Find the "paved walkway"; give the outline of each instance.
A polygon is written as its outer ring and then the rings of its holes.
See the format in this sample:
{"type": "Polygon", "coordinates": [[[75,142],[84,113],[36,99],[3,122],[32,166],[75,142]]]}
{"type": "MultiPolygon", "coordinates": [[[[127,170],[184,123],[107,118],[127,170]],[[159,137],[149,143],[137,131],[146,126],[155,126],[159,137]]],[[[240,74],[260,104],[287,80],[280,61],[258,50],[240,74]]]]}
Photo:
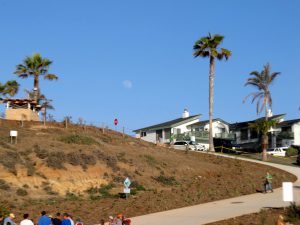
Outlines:
{"type": "MultiPolygon", "coordinates": [[[[152,224],[163,225],[197,225],[209,223],[231,218],[260,211],[263,208],[289,206],[289,203],[282,202],[282,188],[278,188],[272,193],[265,194],[259,193],[228,199],[182,208],[166,211],[132,218],[133,225],[148,225],[152,224]]],[[[267,165],[281,169],[296,175],[298,179],[294,184],[294,199],[298,204],[300,201],[300,167],[295,167],[276,164],[247,159],[239,158],[239,159],[267,165]]],[[[237,158],[233,156],[226,156],[224,157],[237,158]]]]}

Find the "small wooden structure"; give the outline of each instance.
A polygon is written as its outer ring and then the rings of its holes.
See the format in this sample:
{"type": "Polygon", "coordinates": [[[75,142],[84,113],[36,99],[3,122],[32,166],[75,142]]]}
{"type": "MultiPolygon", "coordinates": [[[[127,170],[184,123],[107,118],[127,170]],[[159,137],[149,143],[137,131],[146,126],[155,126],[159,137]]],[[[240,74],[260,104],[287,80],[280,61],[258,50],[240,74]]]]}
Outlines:
{"type": "Polygon", "coordinates": [[[40,109],[41,111],[41,106],[33,99],[5,99],[1,102],[6,104],[5,119],[11,120],[28,121],[40,121],[39,114],[40,109]]]}

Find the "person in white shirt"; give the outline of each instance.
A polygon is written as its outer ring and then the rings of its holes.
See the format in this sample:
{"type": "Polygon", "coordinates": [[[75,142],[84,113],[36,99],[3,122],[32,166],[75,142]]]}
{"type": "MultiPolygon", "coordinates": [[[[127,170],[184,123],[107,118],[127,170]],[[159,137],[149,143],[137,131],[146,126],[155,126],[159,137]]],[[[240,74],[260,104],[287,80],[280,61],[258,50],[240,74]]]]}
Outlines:
{"type": "Polygon", "coordinates": [[[20,223],[20,225],[34,225],[34,224],[29,218],[29,214],[27,213],[23,215],[23,219],[24,218],[20,223]]]}

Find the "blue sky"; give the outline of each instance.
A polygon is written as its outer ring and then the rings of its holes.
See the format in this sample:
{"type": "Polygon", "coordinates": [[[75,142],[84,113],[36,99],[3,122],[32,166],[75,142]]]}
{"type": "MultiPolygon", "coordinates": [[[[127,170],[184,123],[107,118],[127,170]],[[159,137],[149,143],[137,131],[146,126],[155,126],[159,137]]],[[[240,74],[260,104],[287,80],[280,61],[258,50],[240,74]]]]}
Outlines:
{"type": "MultiPolygon", "coordinates": [[[[222,46],[231,50],[233,54],[229,61],[216,63],[214,116],[231,122],[242,121],[257,118],[255,105],[241,103],[245,96],[254,89],[243,85],[252,70],[261,70],[264,64],[270,63],[273,71],[277,71],[282,73],[271,88],[273,99],[273,113],[287,113],[287,119],[300,118],[299,84],[300,80],[299,54],[300,18],[299,10],[300,2],[296,0],[252,0],[246,1],[234,0],[213,2],[197,0],[184,1],[174,0],[153,0],[149,1],[131,0],[113,0],[109,1],[99,0],[54,0],[50,1],[30,0],[0,0],[0,25],[1,29],[0,48],[0,73],[2,82],[16,77],[13,73],[16,65],[33,52],[38,52],[54,61],[49,72],[57,74],[60,78],[57,82],[41,81],[42,92],[49,98],[53,99],[56,110],[51,112],[58,121],[67,115],[71,115],[76,123],[79,116],[96,125],[104,124],[112,127],[114,117],[120,120],[119,129],[125,125],[127,133],[134,129],[179,117],[184,108],[188,108],[191,114],[203,114],[202,119],[208,119],[208,74],[209,64],[208,59],[194,59],[192,47],[195,41],[209,32],[222,34],[226,37],[222,46]]],[[[17,79],[22,84],[18,97],[25,97],[23,89],[32,89],[33,79],[23,80],[17,79]]]]}

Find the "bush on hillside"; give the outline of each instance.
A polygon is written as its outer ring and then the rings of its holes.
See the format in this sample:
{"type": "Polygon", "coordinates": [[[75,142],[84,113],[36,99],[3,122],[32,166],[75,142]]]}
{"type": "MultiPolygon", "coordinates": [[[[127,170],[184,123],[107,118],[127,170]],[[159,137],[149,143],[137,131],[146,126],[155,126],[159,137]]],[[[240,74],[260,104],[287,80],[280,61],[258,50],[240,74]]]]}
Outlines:
{"type": "Polygon", "coordinates": [[[75,135],[70,135],[60,138],[59,140],[68,144],[74,144],[87,145],[98,144],[98,142],[96,142],[93,138],[86,136],[79,135],[77,134],[73,134],[75,135]]]}
{"type": "Polygon", "coordinates": [[[10,188],[9,184],[4,180],[2,179],[0,179],[0,189],[3,190],[9,190],[10,188]]]}
{"type": "Polygon", "coordinates": [[[4,152],[4,153],[0,155],[0,164],[2,164],[4,168],[8,169],[7,170],[15,175],[17,175],[17,173],[15,165],[19,163],[21,163],[20,157],[18,153],[16,152],[4,152]]]}
{"type": "Polygon", "coordinates": [[[48,167],[56,169],[64,169],[64,162],[66,162],[66,157],[64,153],[62,152],[53,152],[49,154],[46,160],[46,163],[48,167]]]}
{"type": "Polygon", "coordinates": [[[286,155],[287,157],[294,156],[298,155],[298,150],[292,147],[289,147],[286,151],[286,155]]]}
{"type": "Polygon", "coordinates": [[[39,145],[35,144],[37,145],[34,145],[34,151],[37,157],[41,159],[43,159],[47,158],[48,154],[48,153],[45,149],[41,149],[39,145]]]}
{"type": "Polygon", "coordinates": [[[300,219],[300,207],[296,205],[297,204],[293,202],[288,208],[287,211],[287,217],[290,222],[292,222],[296,221],[300,219]]]}
{"type": "Polygon", "coordinates": [[[69,164],[74,165],[72,166],[77,166],[81,164],[81,157],[80,153],[76,152],[70,152],[72,153],[68,153],[66,156],[66,158],[69,164]]]}
{"type": "Polygon", "coordinates": [[[18,188],[16,192],[17,195],[20,196],[27,196],[28,194],[28,192],[23,188],[18,188]]]}
{"type": "Polygon", "coordinates": [[[157,177],[154,177],[154,181],[155,179],[156,181],[165,185],[169,185],[170,186],[175,185],[179,184],[178,183],[175,178],[174,176],[166,177],[168,176],[161,175],[157,177]]]}

